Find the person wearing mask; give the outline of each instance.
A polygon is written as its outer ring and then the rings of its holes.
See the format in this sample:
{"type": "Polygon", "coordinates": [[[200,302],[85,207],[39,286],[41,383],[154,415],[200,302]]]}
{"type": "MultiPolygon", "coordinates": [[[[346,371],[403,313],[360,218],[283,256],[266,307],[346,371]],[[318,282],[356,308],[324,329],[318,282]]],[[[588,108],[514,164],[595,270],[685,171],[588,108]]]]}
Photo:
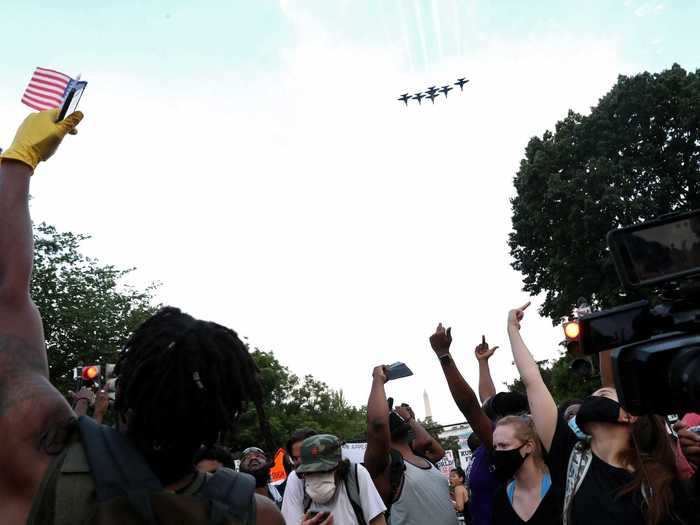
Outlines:
{"type": "Polygon", "coordinates": [[[468,514],[469,492],[465,485],[466,478],[465,473],[462,468],[457,467],[451,470],[449,479],[453,501],[454,508],[458,515],[468,514]]]}
{"type": "Polygon", "coordinates": [[[439,461],[444,455],[444,451],[440,445],[415,419],[409,406],[400,406],[392,411],[386,396],[385,385],[387,378],[385,366],[376,366],[373,371],[373,380],[368,405],[368,442],[364,458],[364,463],[389,511],[389,523],[393,525],[419,525],[430,523],[437,525],[456,525],[456,515],[452,509],[448,482],[433,463],[439,461]]]}
{"type": "Polygon", "coordinates": [[[386,508],[367,470],[361,464],[354,464],[342,458],[340,441],[336,436],[319,434],[305,439],[301,446],[299,467],[295,471],[297,476],[289,479],[282,507],[282,513],[288,525],[305,524],[332,519],[336,525],[386,525],[384,514],[386,508]]]}
{"type": "Polygon", "coordinates": [[[539,368],[524,342],[520,330],[528,303],[522,307],[509,311],[507,329],[516,365],[526,389],[536,430],[546,451],[553,485],[561,485],[565,491],[562,517],[564,525],[575,524],[617,525],[636,524],[655,525],[677,523],[690,523],[688,510],[676,485],[676,460],[662,419],[657,416],[634,416],[621,407],[615,389],[607,385],[610,381],[609,355],[601,355],[601,374],[604,386],[583,401],[576,416],[578,426],[591,437],[590,443],[578,439],[565,420],[559,416],[556,405],[542,378],[539,368]]]}
{"type": "Polygon", "coordinates": [[[540,442],[535,429],[534,423],[529,416],[508,416],[497,421],[493,436],[493,450],[491,454],[495,475],[501,484],[497,490],[494,498],[493,525],[556,525],[562,523],[562,496],[560,486],[552,484],[552,480],[549,470],[544,461],[540,442]]]}
{"type": "Polygon", "coordinates": [[[270,461],[265,453],[262,449],[255,447],[249,447],[243,451],[240,460],[240,471],[250,475],[254,477],[256,481],[256,492],[261,495],[270,498],[280,509],[282,505],[282,496],[276,486],[271,483],[270,472],[271,467],[274,465],[274,461],[270,461]]]}
{"type": "Polygon", "coordinates": [[[482,336],[482,343],[476,347],[475,353],[480,362],[479,392],[483,400],[483,406],[470,386],[460,372],[450,352],[452,341],[451,328],[446,328],[440,323],[429,339],[432,349],[438,358],[454,401],[474,431],[472,440],[478,439],[480,444],[473,454],[468,477],[471,498],[469,508],[472,525],[490,525],[493,506],[493,498],[498,485],[491,466],[490,455],[495,422],[502,417],[522,413],[528,411],[527,398],[517,393],[506,392],[496,393],[487,362],[494,352],[482,336]]]}
{"type": "MultiPolygon", "coordinates": [[[[51,383],[41,316],[31,298],[30,287],[33,259],[33,235],[28,203],[30,181],[38,164],[53,155],[67,134],[74,134],[83,114],[77,111],[58,122],[58,109],[29,114],[17,131],[13,143],[0,157],[0,380],[0,435],[4,436],[0,454],[0,506],[3,525],[87,523],[98,511],[110,517],[118,507],[121,523],[143,523],[142,515],[154,520],[178,506],[181,515],[184,508],[205,517],[212,503],[220,503],[243,523],[283,523],[277,507],[254,496],[252,479],[237,473],[200,477],[194,467],[194,456],[202,443],[213,444],[220,432],[231,430],[247,402],[262,403],[263,392],[254,360],[235,332],[218,324],[201,321],[170,307],[161,309],[133,331],[120,355],[116,368],[119,384],[114,406],[117,428],[105,427],[84,416],[79,419],[66,400],[51,383]],[[235,483],[240,487],[236,501],[219,499],[220,492],[209,489],[220,481],[225,489],[235,483]],[[159,506],[150,504],[148,498],[164,503],[159,506]],[[182,497],[188,491],[199,499],[182,497]]],[[[191,519],[190,523],[201,523],[202,519],[191,519]]]]}

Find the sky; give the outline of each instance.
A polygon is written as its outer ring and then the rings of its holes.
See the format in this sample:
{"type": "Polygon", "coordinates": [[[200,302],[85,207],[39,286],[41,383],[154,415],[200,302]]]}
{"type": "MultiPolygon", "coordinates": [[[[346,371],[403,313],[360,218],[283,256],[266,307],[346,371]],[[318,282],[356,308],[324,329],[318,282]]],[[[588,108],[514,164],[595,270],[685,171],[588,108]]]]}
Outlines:
{"type": "MultiPolygon", "coordinates": [[[[342,392],[353,405],[366,404],[374,365],[405,361],[416,375],[387,384],[388,394],[413,405],[423,418],[423,390],[428,390],[435,419],[444,424],[462,422],[427,340],[439,321],[453,327],[453,353],[468,381],[477,387],[477,369],[473,350],[483,334],[499,349],[491,362],[497,388],[516,376],[505,331],[507,311],[531,299],[522,290],[522,276],[512,269],[508,246],[513,180],[529,138],[550,129],[571,109],[586,114],[623,74],[665,70],[675,62],[692,71],[699,67],[700,43],[696,36],[700,5],[693,1],[592,0],[587,2],[434,0],[87,1],[64,2],[4,0],[0,17],[0,40],[5,51],[0,89],[0,146],[7,146],[27,109],[18,100],[36,65],[82,76],[89,84],[80,106],[86,115],[77,137],[69,137],[54,158],[38,168],[31,190],[33,219],[92,236],[84,245],[85,254],[122,267],[137,267],[129,282],[140,286],[159,281],[158,301],[231,327],[260,349],[270,350],[297,375],[312,374],[342,392]],[[456,81],[459,76],[470,80],[463,92],[405,107],[396,97],[456,81]]],[[[535,297],[522,331],[536,359],[555,359],[563,331],[536,313],[542,298],[535,297]]]]}

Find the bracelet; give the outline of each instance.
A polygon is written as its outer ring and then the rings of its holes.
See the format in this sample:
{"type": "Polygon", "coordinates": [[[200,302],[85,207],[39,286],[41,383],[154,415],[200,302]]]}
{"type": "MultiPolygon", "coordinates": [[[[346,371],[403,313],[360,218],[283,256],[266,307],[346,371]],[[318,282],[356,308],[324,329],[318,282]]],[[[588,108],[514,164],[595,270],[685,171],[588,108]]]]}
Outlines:
{"type": "Polygon", "coordinates": [[[448,366],[452,363],[452,359],[450,353],[449,355],[449,352],[445,354],[438,357],[440,362],[443,367],[448,366]]]}

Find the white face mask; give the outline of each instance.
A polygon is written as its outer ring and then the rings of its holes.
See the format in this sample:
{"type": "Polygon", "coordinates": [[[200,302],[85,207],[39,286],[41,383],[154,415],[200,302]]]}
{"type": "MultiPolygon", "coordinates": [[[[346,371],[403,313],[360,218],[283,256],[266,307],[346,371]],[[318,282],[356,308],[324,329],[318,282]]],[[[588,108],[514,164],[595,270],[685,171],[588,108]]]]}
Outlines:
{"type": "Polygon", "coordinates": [[[305,489],[307,494],[313,502],[323,505],[332,499],[335,494],[336,489],[335,476],[335,472],[330,472],[326,473],[305,474],[305,489]]]}

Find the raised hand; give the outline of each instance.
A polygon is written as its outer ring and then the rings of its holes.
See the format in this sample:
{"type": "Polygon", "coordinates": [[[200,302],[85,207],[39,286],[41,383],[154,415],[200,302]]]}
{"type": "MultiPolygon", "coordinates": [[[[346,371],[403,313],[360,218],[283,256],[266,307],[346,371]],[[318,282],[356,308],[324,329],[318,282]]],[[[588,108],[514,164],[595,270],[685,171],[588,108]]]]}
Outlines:
{"type": "Polygon", "coordinates": [[[373,370],[372,376],[374,379],[378,379],[382,381],[382,383],[386,383],[388,379],[387,380],[387,375],[386,366],[384,365],[378,365],[380,366],[376,366],[373,370]]]}
{"type": "Polygon", "coordinates": [[[101,423],[109,407],[109,395],[105,390],[100,390],[97,394],[95,398],[94,407],[94,419],[101,423]]]}
{"type": "Polygon", "coordinates": [[[77,393],[69,390],[69,394],[73,402],[73,405],[75,405],[80,401],[87,401],[88,405],[93,405],[95,401],[95,394],[93,390],[87,387],[82,387],[77,393]]]}
{"type": "Polygon", "coordinates": [[[490,349],[488,344],[485,339],[485,336],[482,336],[482,342],[475,349],[475,355],[478,361],[487,361],[495,352],[498,348],[500,347],[496,346],[490,349]]]}
{"type": "Polygon", "coordinates": [[[16,160],[24,163],[35,169],[39,162],[47,160],[54,154],[64,137],[68,134],[73,134],[77,132],[76,127],[83,118],[82,112],[76,112],[57,123],[59,113],[58,109],[44,111],[30,114],[20,126],[10,147],[2,154],[2,158],[16,160]]]}
{"type": "Polygon", "coordinates": [[[521,326],[521,322],[524,318],[525,310],[532,304],[528,301],[526,304],[519,308],[514,309],[509,312],[508,317],[508,328],[514,328],[520,330],[521,326]]]}
{"type": "Polygon", "coordinates": [[[433,351],[440,357],[449,353],[450,347],[452,341],[451,330],[451,326],[445,329],[441,323],[437,327],[435,332],[429,339],[433,351]]]}
{"type": "Polygon", "coordinates": [[[311,513],[307,512],[304,517],[302,521],[302,525],[333,525],[334,523],[333,515],[329,513],[325,512],[318,512],[315,516],[311,517],[311,513]]]}

